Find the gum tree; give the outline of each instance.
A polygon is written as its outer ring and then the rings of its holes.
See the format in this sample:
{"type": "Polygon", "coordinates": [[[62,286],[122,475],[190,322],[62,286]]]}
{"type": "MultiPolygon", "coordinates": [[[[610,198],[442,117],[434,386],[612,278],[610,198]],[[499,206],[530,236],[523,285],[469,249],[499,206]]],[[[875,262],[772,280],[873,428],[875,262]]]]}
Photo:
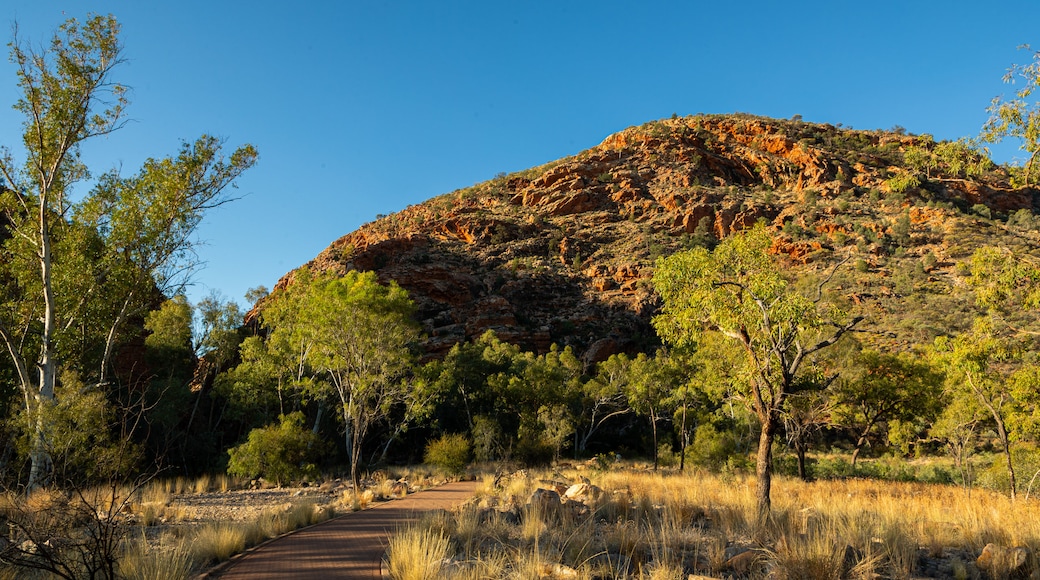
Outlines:
{"type": "Polygon", "coordinates": [[[936,357],[946,372],[946,384],[951,397],[955,399],[968,399],[982,408],[992,421],[1009,480],[1010,496],[1013,501],[1017,494],[1016,474],[1011,453],[1011,446],[1019,434],[1016,424],[1017,417],[1023,412],[1020,402],[1014,395],[1012,385],[1027,383],[1035,392],[1035,384],[1027,378],[1037,375],[1031,366],[1022,364],[1022,350],[1020,345],[1010,337],[1000,335],[993,326],[991,319],[979,317],[972,329],[955,337],[937,337],[934,347],[936,357]]]}
{"type": "Polygon", "coordinates": [[[23,161],[18,163],[8,146],[0,148],[0,321],[0,340],[15,374],[33,431],[29,490],[47,481],[52,465],[47,442],[46,407],[54,403],[60,359],[63,367],[72,367],[97,388],[106,387],[111,379],[109,366],[129,319],[144,314],[158,291],[170,290],[192,265],[191,238],[205,211],[227,200],[225,189],[257,159],[255,149],[246,145],[225,158],[219,140],[206,136],[183,146],[178,156],[148,161],[137,175],[126,179],[114,171],[104,174],[87,194],[79,196],[76,186],[90,180],[91,174],[81,159],[81,145],[93,138],[110,134],[123,125],[127,89],[113,80],[113,71],[123,62],[118,23],[112,16],[94,16],[82,23],[72,19],[61,25],[48,44],[38,50],[16,35],[9,47],[22,95],[14,108],[24,116],[21,146],[23,161]]]}
{"type": "MultiPolygon", "coordinates": [[[[1007,138],[1020,140],[1020,147],[1029,154],[1023,173],[1022,185],[1027,186],[1034,182],[1034,166],[1037,156],[1040,152],[1040,102],[1030,102],[1034,93],[1040,86],[1040,52],[1034,52],[1032,63],[1012,66],[1004,76],[1004,83],[1018,85],[1013,97],[998,96],[994,98],[989,108],[990,117],[982,128],[981,139],[986,142],[995,143],[1007,138]]],[[[1029,49],[1027,45],[1020,48],[1029,49]]]]}
{"type": "Polygon", "coordinates": [[[413,386],[408,380],[415,359],[412,348],[419,338],[419,328],[412,318],[414,307],[405,290],[392,281],[386,285],[380,284],[373,272],[349,271],[341,277],[329,275],[313,277],[305,270],[299,270],[290,288],[271,297],[262,313],[264,325],[271,330],[269,344],[290,354],[278,358],[299,369],[298,378],[310,374],[315,384],[326,383],[338,399],[355,491],[359,489],[360,481],[359,467],[364,440],[374,425],[389,418],[403,407],[404,413],[400,420],[404,423],[426,408],[422,398],[415,398],[413,386]]]}
{"type": "Polygon", "coordinates": [[[851,460],[853,468],[863,448],[874,434],[892,421],[912,421],[916,419],[927,421],[934,419],[941,409],[940,391],[943,377],[931,369],[930,365],[906,353],[890,354],[867,350],[859,353],[847,375],[837,382],[832,401],[836,408],[832,411],[839,423],[853,430],[856,440],[851,460]]]}
{"type": "Polygon", "coordinates": [[[759,420],[760,432],[756,463],[758,508],[760,517],[766,516],[771,508],[772,444],[781,425],[790,395],[794,392],[803,372],[810,367],[813,355],[833,345],[860,322],[862,317],[850,318],[843,312],[822,302],[824,282],[817,287],[815,296],[805,296],[790,286],[777,259],[768,252],[773,240],[762,224],[752,229],[725,239],[712,252],[702,248],[677,253],[659,261],[652,282],[664,301],[662,312],[654,320],[655,327],[664,340],[678,347],[693,346],[704,333],[714,332],[737,344],[744,352],[742,375],[747,377],[746,384],[737,387],[759,420]]]}

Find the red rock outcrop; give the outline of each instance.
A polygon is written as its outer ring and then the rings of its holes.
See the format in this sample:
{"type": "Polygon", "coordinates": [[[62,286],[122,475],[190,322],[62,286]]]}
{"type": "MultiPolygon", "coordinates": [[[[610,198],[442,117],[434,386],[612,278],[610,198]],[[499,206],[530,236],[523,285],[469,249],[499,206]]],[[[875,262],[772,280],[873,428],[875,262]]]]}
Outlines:
{"type": "MultiPolygon", "coordinates": [[[[615,352],[642,348],[655,337],[649,320],[660,304],[649,283],[656,258],[690,246],[705,245],[763,220],[778,231],[773,251],[795,267],[812,269],[818,256],[861,252],[873,264],[898,215],[909,210],[912,239],[934,244],[926,251],[945,256],[952,250],[930,239],[960,213],[950,207],[983,204],[1000,213],[1034,207],[1035,190],[1010,188],[1001,172],[971,180],[939,173],[922,177],[921,185],[896,199],[885,181],[901,170],[902,152],[907,146],[928,143],[912,136],[744,116],[698,116],[665,120],[623,130],[579,155],[429,200],[366,225],[333,243],[307,266],[320,271],[375,270],[383,280],[394,279],[411,294],[428,337],[426,347],[431,356],[445,351],[458,341],[475,338],[489,329],[527,348],[546,351],[553,342],[571,345],[593,362],[615,352]]],[[[849,291],[863,302],[867,293],[849,291]]],[[[274,291],[292,281],[290,273],[274,291]]]]}

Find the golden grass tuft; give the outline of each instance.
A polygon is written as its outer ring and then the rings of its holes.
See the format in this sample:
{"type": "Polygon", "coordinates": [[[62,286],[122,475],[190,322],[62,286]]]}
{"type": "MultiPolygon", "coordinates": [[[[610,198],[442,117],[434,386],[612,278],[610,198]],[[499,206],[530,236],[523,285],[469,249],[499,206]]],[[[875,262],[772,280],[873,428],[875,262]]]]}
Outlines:
{"type": "Polygon", "coordinates": [[[193,555],[196,560],[207,564],[219,562],[229,559],[233,555],[244,550],[252,533],[251,526],[223,523],[206,525],[197,533],[192,544],[193,555]]]}
{"type": "Polygon", "coordinates": [[[192,484],[191,488],[194,493],[199,494],[203,494],[208,492],[211,490],[212,478],[209,474],[205,474],[195,479],[195,480],[192,484]]]}
{"type": "Polygon", "coordinates": [[[388,547],[389,566],[389,576],[395,580],[437,580],[445,577],[442,571],[443,564],[449,556],[449,539],[443,533],[417,527],[411,527],[391,537],[388,547]]]}
{"type": "Polygon", "coordinates": [[[155,546],[150,546],[143,538],[139,541],[132,542],[120,559],[118,565],[119,577],[129,580],[186,580],[195,576],[196,570],[196,554],[187,541],[164,541],[155,546]]]}

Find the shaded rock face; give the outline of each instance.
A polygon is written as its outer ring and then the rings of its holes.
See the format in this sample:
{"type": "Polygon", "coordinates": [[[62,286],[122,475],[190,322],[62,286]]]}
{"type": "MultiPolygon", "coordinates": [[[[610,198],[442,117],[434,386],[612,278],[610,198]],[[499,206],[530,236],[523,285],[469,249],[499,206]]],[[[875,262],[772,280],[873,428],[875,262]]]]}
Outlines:
{"type": "MultiPolygon", "coordinates": [[[[956,211],[913,203],[915,195],[936,202],[969,206],[981,203],[1003,213],[1034,206],[1035,191],[1011,189],[999,175],[985,180],[933,180],[893,202],[885,181],[899,170],[904,148],[920,140],[896,133],[841,130],[831,126],[744,116],[698,116],[653,122],[608,136],[601,144],[578,155],[441,196],[372,222],[334,242],[306,266],[317,271],[374,270],[383,281],[395,280],[411,294],[426,335],[425,349],[429,356],[442,355],[457,342],[475,338],[489,330],[527,349],[544,352],[554,343],[573,346],[589,365],[618,352],[646,351],[658,343],[650,321],[660,304],[649,283],[656,259],[682,249],[706,245],[763,220],[778,232],[773,251],[797,267],[811,270],[826,267],[821,257],[853,250],[877,254],[866,238],[890,232],[897,213],[909,212],[913,229],[948,227],[956,211]]],[[[274,292],[292,281],[291,272],[280,281],[274,292]]],[[[938,247],[928,249],[943,258],[951,257],[938,247]]]]}

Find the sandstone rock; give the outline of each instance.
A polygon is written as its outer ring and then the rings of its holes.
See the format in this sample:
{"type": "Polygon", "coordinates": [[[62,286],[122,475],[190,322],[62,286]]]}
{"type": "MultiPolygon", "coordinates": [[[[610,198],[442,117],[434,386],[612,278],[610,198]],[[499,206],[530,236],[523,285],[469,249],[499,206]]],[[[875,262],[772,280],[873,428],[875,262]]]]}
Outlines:
{"type": "Polygon", "coordinates": [[[731,570],[739,575],[746,575],[753,571],[756,566],[766,557],[760,550],[748,550],[735,554],[723,564],[723,568],[731,570]]]}
{"type": "MultiPolygon", "coordinates": [[[[444,195],[367,224],[333,243],[306,266],[316,272],[343,272],[349,269],[375,270],[383,282],[394,280],[409,292],[428,338],[423,345],[428,359],[445,354],[455,343],[478,337],[490,328],[525,349],[544,353],[553,344],[572,346],[579,357],[612,334],[623,337],[652,336],[651,318],[661,305],[649,284],[655,257],[680,248],[683,234],[692,234],[704,222],[720,238],[747,227],[762,217],[779,229],[787,217],[798,216],[807,232],[825,233],[809,240],[793,240],[776,251],[807,265],[838,246],[886,251],[865,230],[881,235],[892,220],[887,216],[872,227],[867,216],[880,215],[876,197],[863,194],[882,190],[888,178],[903,171],[899,149],[917,143],[914,137],[744,116],[700,116],[659,121],[614,133],[594,148],[549,165],[444,195]],[[574,272],[574,258],[581,256],[581,276],[574,272]],[[840,194],[844,208],[828,199],[840,194]],[[818,206],[804,193],[816,192],[818,206]]],[[[933,174],[917,200],[906,200],[917,243],[930,236],[933,253],[952,246],[945,232],[964,229],[967,220],[957,208],[981,203],[1001,213],[1034,206],[1035,188],[1014,188],[997,172],[981,180],[933,174]],[[941,207],[924,207],[924,199],[943,203],[941,207]]],[[[877,311],[884,297],[879,291],[858,306],[877,311]]],[[[290,272],[274,288],[276,294],[294,281],[290,272]]],[[[259,325],[259,308],[247,315],[249,325],[259,325]]],[[[952,275],[941,272],[932,274],[948,284],[952,275]]],[[[883,268],[868,273],[879,277],[883,268]]]]}
{"type": "Polygon", "coordinates": [[[561,499],[560,494],[553,490],[542,488],[537,488],[532,494],[528,502],[529,506],[540,511],[542,514],[549,515],[558,513],[561,506],[561,499]]]}
{"type": "Polygon", "coordinates": [[[995,578],[1028,578],[1032,573],[1032,553],[1028,547],[1021,547],[1006,548],[990,542],[984,548],[976,560],[976,567],[981,571],[995,578]]]}
{"type": "Polygon", "coordinates": [[[612,355],[617,354],[623,351],[621,343],[616,339],[612,337],[605,337],[593,343],[586,351],[582,359],[585,364],[589,365],[607,360],[612,355]]]}
{"type": "Polygon", "coordinates": [[[586,483],[580,483],[571,486],[563,493],[563,497],[567,499],[571,499],[585,503],[597,500],[602,496],[603,490],[596,486],[586,483]]]}
{"type": "Polygon", "coordinates": [[[578,578],[578,572],[574,569],[564,565],[556,563],[551,564],[547,563],[542,563],[539,568],[539,578],[543,578],[561,580],[578,578]]]}

